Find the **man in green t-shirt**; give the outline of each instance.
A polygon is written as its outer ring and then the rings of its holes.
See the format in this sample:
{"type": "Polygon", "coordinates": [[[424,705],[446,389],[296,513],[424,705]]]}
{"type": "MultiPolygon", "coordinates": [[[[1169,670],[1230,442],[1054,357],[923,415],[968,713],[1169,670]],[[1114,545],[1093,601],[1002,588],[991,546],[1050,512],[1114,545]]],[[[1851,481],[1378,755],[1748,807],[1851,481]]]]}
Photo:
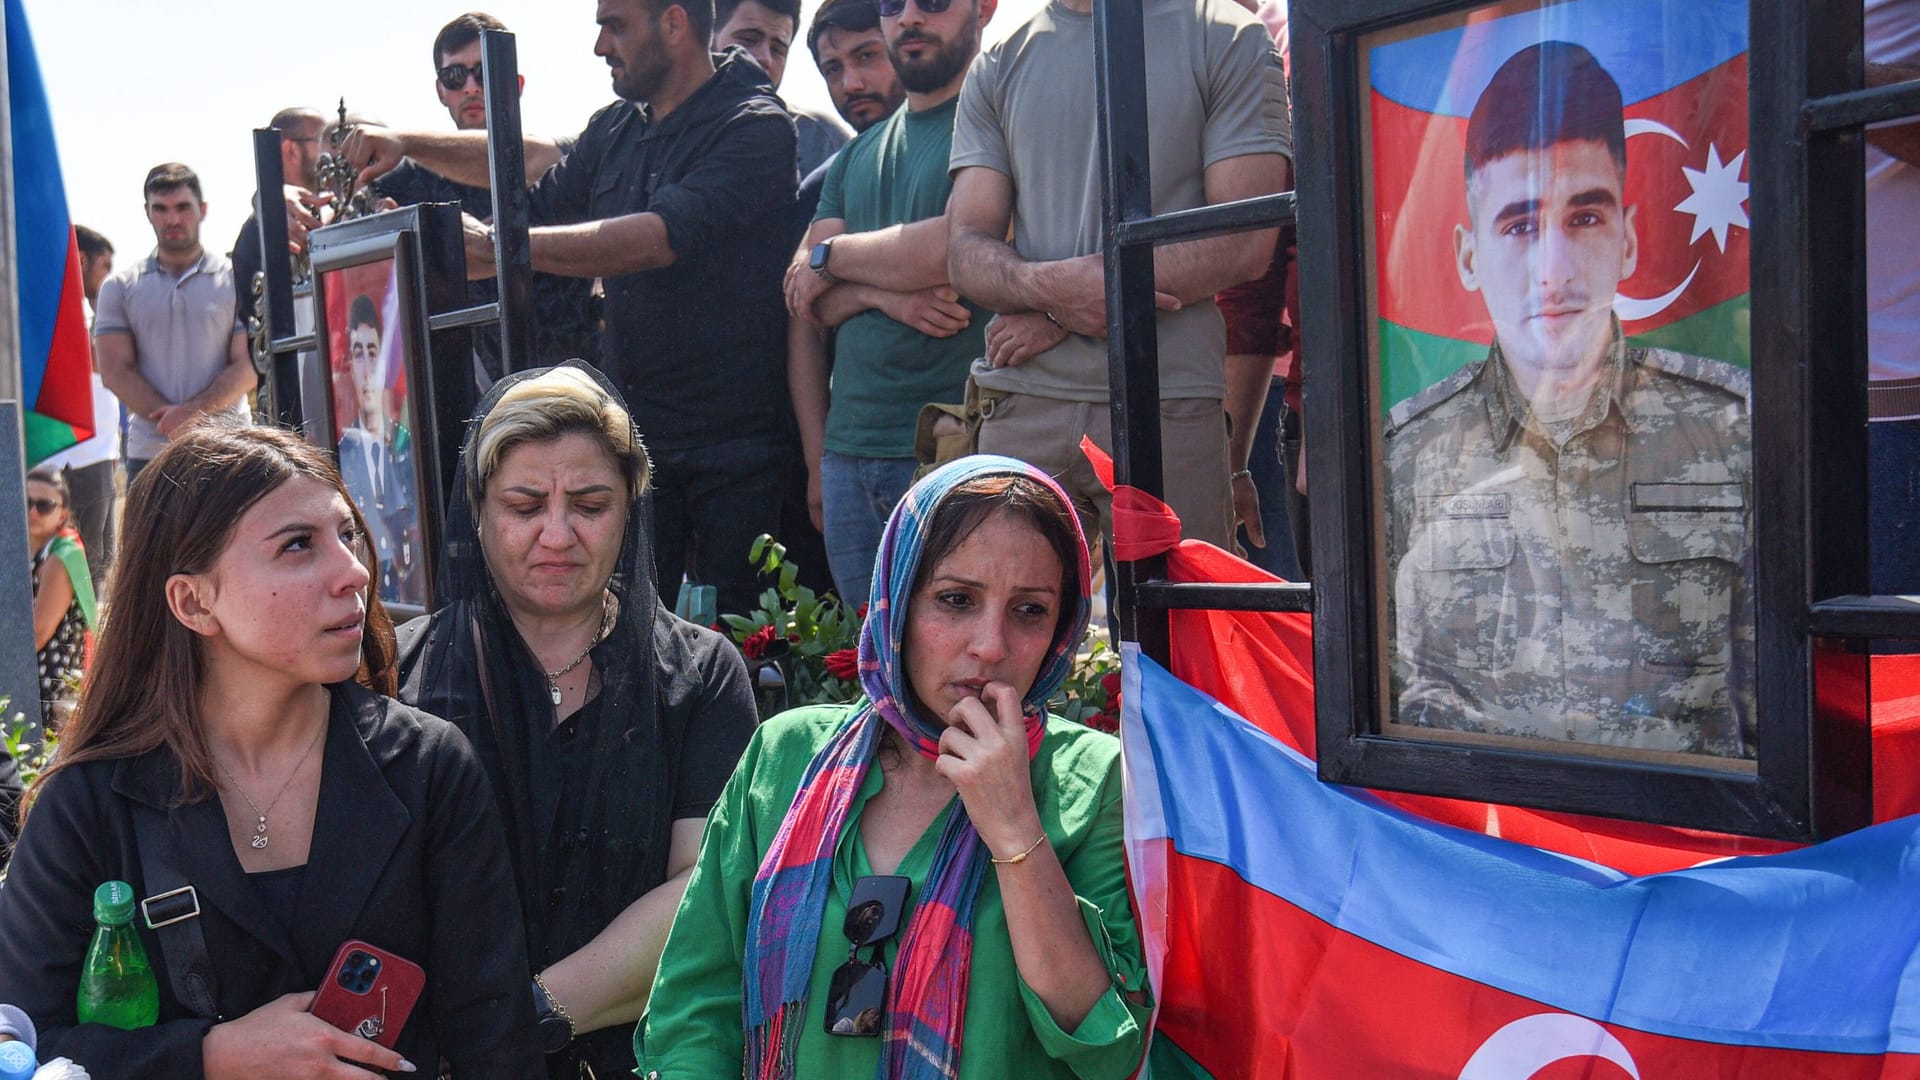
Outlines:
{"type": "Polygon", "coordinates": [[[794,323],[790,346],[789,382],[809,468],[809,499],[824,534],[836,590],[853,603],[866,598],[876,553],[888,515],[914,479],[914,424],[923,403],[960,401],[969,365],[984,349],[984,318],[947,283],[945,210],[951,186],[948,169],[957,97],[997,0],[932,0],[930,13],[919,0],[878,0],[882,30],[893,67],[907,94],[907,107],[863,132],[844,148],[829,168],[814,221],[787,277],[787,301],[794,323]],[[802,339],[822,327],[838,327],[830,368],[802,339]]]}

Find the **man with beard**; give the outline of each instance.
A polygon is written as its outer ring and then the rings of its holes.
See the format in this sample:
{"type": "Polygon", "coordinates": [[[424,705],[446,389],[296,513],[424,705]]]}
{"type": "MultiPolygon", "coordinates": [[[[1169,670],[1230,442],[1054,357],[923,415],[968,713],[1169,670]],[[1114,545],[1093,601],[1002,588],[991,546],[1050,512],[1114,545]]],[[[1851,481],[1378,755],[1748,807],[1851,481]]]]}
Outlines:
{"type": "MultiPolygon", "coordinates": [[[[713,49],[719,53],[734,45],[744,49],[767,73],[773,88],[780,89],[798,20],[799,0],[717,0],[713,49]]],[[[805,177],[821,166],[848,141],[849,134],[835,119],[789,106],[796,124],[798,173],[805,177]]]]}
{"type": "Polygon", "coordinates": [[[199,233],[207,211],[197,174],[182,163],[166,163],[150,169],[143,185],[146,212],[158,244],[147,258],[114,274],[101,286],[94,327],[96,361],[102,380],[130,412],[125,451],[126,476],[129,484],[177,431],[204,414],[224,413],[247,417],[246,396],[257,384],[244,326],[236,323],[234,282],[228,259],[203,249],[199,233]]]}
{"type": "MultiPolygon", "coordinates": [[[[591,280],[537,272],[532,278],[533,326],[533,357],[521,359],[523,366],[554,365],[576,357],[592,357],[598,349],[599,315],[591,280]]],[[[435,93],[460,132],[486,130],[484,75],[481,64],[481,31],[508,29],[498,18],[480,11],[458,15],[441,29],[433,42],[435,93]]],[[[375,182],[375,192],[402,205],[455,202],[476,219],[489,220],[493,209],[488,187],[456,182],[410,160],[375,182]]],[[[473,330],[477,381],[482,391],[505,374],[497,327],[486,326],[473,330]]],[[[528,183],[534,183],[571,148],[572,140],[523,137],[523,155],[528,183]]],[[[491,278],[469,281],[468,302],[476,306],[497,300],[497,283],[491,278]]]]}
{"type": "MultiPolygon", "coordinates": [[[[1053,473],[1071,494],[1088,532],[1111,535],[1111,498],[1078,448],[1083,434],[1111,449],[1101,186],[1095,104],[1092,0],[1055,0],[977,61],[962,91],[953,140],[950,255],[952,284],[960,293],[997,312],[971,374],[988,415],[979,429],[979,450],[1025,459],[1053,473]]],[[[1289,185],[1290,128],[1282,64],[1263,26],[1233,0],[1141,0],[1148,49],[1146,78],[1152,206],[1164,213],[1282,191],[1289,185]]],[[[1260,400],[1269,374],[1256,364],[1235,373],[1249,384],[1228,394],[1224,322],[1211,297],[1228,286],[1260,276],[1269,264],[1277,230],[1262,230],[1162,246],[1154,251],[1165,498],[1180,517],[1183,536],[1231,550],[1234,516],[1233,485],[1249,485],[1244,459],[1232,461],[1223,400],[1260,400]]]]}
{"type": "MultiPolygon", "coordinates": [[[[837,112],[858,133],[889,117],[905,99],[880,30],[876,0],[826,0],[816,12],[808,33],[808,45],[837,112]]],[[[816,168],[803,172],[796,205],[793,245],[800,245],[812,223],[827,170],[834,158],[828,157],[816,168]]]]}
{"type": "Polygon", "coordinates": [[[946,206],[952,183],[947,172],[957,97],[997,0],[964,0],[947,4],[878,0],[882,34],[908,106],[856,137],[832,162],[802,255],[789,266],[786,285],[791,328],[788,378],[809,471],[808,504],[819,506],[829,563],[839,595],[857,600],[867,594],[880,537],[894,506],[912,483],[918,465],[913,450],[916,417],[923,403],[960,401],[969,363],[984,347],[984,323],[946,282],[946,206]],[[823,327],[836,327],[830,395],[827,365],[801,339],[823,327]]]}
{"type": "MultiPolygon", "coordinates": [[[[780,294],[796,180],[794,123],[756,63],[736,48],[716,58],[710,51],[712,0],[598,0],[596,54],[607,60],[620,99],[591,118],[572,151],[532,188],[532,260],[535,271],[604,280],[606,302],[599,364],[625,394],[654,462],[655,553],[663,594],[674,597],[684,574],[716,588],[721,612],[750,612],[758,589],[747,554],[757,535],[775,531],[793,445],[784,372],[786,318],[780,294]]],[[[488,183],[484,132],[402,132],[365,128],[349,138],[345,151],[368,183],[407,157],[462,183],[488,183]]],[[[488,227],[469,216],[466,220],[469,274],[493,275],[493,248],[488,227]]]]}
{"type": "Polygon", "coordinates": [[[1620,86],[1585,47],[1552,40],[1519,51],[1500,65],[1469,115],[1465,151],[1467,218],[1452,231],[1458,280],[1484,300],[1495,338],[1487,355],[1392,408],[1385,431],[1394,711],[1402,724],[1494,735],[1730,757],[1753,757],[1749,375],[1726,362],[1628,343],[1613,308],[1618,284],[1633,273],[1639,253],[1635,206],[1626,202],[1626,143],[1620,86]]]}

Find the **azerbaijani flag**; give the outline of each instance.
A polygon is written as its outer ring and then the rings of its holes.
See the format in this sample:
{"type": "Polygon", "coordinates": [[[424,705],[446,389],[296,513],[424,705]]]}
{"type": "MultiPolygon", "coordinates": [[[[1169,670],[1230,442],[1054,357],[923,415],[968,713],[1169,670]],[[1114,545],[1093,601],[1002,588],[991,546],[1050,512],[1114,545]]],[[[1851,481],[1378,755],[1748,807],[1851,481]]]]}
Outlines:
{"type": "MultiPolygon", "coordinates": [[[[1920,731],[1920,656],[1873,656],[1870,681],[1876,827],[1816,847],[1485,803],[1324,786],[1316,775],[1312,621],[1307,615],[1183,609],[1171,613],[1172,675],[1131,650],[1123,659],[1122,719],[1130,874],[1158,1007],[1152,1077],[1525,1080],[1920,1076],[1920,815],[1920,731]]],[[[1168,578],[1180,582],[1272,582],[1274,577],[1208,544],[1179,540],[1179,522],[1160,501],[1127,487],[1114,488],[1116,560],[1166,554],[1168,578]]],[[[1111,463],[1084,441],[1097,473],[1112,488],[1111,463]]],[[[1866,685],[1823,691],[1866,703],[1866,685]]]]}
{"type": "Polygon", "coordinates": [[[1518,12],[1513,4],[1474,12],[1464,24],[1368,49],[1363,56],[1370,93],[1367,142],[1374,176],[1371,230],[1375,262],[1382,412],[1467,363],[1484,358],[1494,335],[1482,298],[1461,285],[1454,259],[1454,228],[1468,224],[1463,155],[1468,116],[1497,68],[1517,51],[1544,40],[1566,41],[1586,47],[1622,88],[1627,139],[1626,205],[1635,207],[1638,266],[1620,285],[1614,307],[1628,336],[1637,342],[1749,365],[1749,288],[1747,3],[1743,0],[1701,0],[1681,6],[1658,0],[1572,0],[1518,12]]]}
{"type": "Polygon", "coordinates": [[[85,317],[79,253],[69,217],[51,117],[40,69],[21,0],[5,0],[6,57],[13,150],[14,213],[21,348],[21,383],[26,459],[32,464],[94,435],[90,348],[85,317]]]}
{"type": "Polygon", "coordinates": [[[1815,847],[1644,876],[1434,822],[1356,791],[1319,783],[1311,760],[1129,648],[1124,658],[1123,721],[1130,862],[1159,1008],[1156,1038],[1171,1038],[1196,1066],[1219,1078],[1435,1078],[1439,1080],[1920,1077],[1920,902],[1920,817],[1885,823],[1815,847]]]}

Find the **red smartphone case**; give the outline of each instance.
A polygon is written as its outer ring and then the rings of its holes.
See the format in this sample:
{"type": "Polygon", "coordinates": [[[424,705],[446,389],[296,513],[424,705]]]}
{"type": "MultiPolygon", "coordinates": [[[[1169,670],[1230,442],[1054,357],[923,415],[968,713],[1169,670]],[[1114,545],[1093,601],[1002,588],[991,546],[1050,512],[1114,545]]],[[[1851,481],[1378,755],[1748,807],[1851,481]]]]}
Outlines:
{"type": "Polygon", "coordinates": [[[424,987],[425,973],[419,965],[363,941],[349,940],[340,947],[311,1005],[309,1012],[338,1028],[392,1049],[424,987]]]}

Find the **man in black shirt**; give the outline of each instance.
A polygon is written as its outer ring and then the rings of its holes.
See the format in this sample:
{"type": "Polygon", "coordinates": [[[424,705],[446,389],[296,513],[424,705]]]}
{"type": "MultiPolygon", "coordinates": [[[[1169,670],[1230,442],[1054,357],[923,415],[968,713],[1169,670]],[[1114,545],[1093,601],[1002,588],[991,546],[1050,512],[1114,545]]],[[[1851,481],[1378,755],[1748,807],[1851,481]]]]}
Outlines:
{"type": "MultiPolygon", "coordinates": [[[[599,363],[625,394],[655,463],[655,550],[664,598],[677,595],[682,573],[716,587],[721,612],[751,611],[757,586],[746,555],[755,535],[774,531],[795,445],[784,378],[786,321],[781,281],[790,250],[789,223],[797,185],[794,123],[755,63],[737,48],[717,57],[708,51],[712,0],[599,0],[596,53],[607,60],[619,101],[594,115],[570,152],[532,190],[532,259],[536,271],[603,279],[607,309],[599,363]]],[[[485,142],[475,133],[444,134],[361,129],[345,148],[368,182],[407,157],[466,184],[486,182],[485,142]]],[[[492,247],[485,224],[467,219],[469,273],[491,275],[492,247]]]]}
{"type": "MultiPolygon", "coordinates": [[[[574,358],[592,359],[599,354],[599,312],[590,279],[536,273],[532,280],[534,355],[521,361],[523,366],[553,365],[574,358]]],[[[435,92],[460,131],[485,131],[486,122],[480,36],[481,30],[507,30],[497,17],[472,11],[455,18],[440,30],[433,44],[435,92]]],[[[489,188],[459,183],[410,160],[375,181],[375,192],[402,205],[458,202],[466,213],[482,221],[491,220],[492,206],[489,188]]],[[[474,330],[476,377],[482,392],[504,374],[497,326],[474,330]]],[[[523,140],[529,182],[536,180],[570,148],[571,140],[549,140],[530,137],[523,140]]],[[[469,303],[476,305],[494,302],[498,292],[494,278],[469,281],[469,303]]]]}

